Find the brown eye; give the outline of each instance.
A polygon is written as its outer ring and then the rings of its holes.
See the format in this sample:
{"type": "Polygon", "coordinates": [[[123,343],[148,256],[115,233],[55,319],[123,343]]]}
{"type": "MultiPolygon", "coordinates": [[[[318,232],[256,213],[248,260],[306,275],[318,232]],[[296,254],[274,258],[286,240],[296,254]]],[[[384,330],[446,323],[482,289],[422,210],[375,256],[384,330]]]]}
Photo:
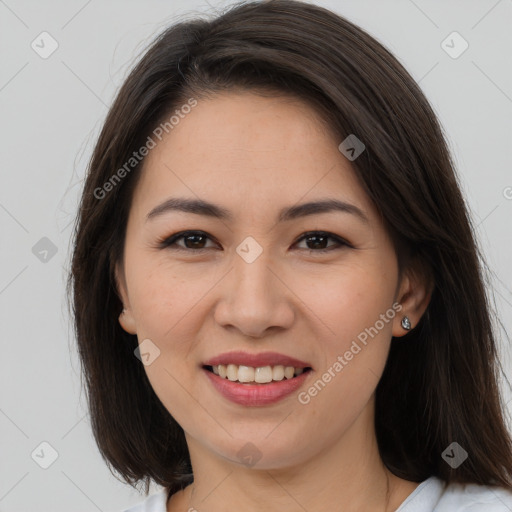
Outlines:
{"type": "Polygon", "coordinates": [[[186,248],[195,249],[200,249],[205,248],[207,236],[200,234],[191,234],[180,237],[183,239],[186,248]]]}
{"type": "MultiPolygon", "coordinates": [[[[163,240],[159,241],[158,248],[166,248],[176,250],[190,251],[197,252],[213,248],[215,246],[207,246],[208,241],[214,241],[211,237],[204,232],[196,231],[184,231],[175,234],[163,240]]],[[[346,246],[351,247],[349,243],[341,238],[331,233],[318,231],[320,232],[307,232],[294,243],[304,242],[307,246],[299,249],[305,250],[311,253],[322,253],[346,246]],[[328,245],[330,240],[335,242],[328,245]]]]}
{"type": "Polygon", "coordinates": [[[187,231],[183,232],[177,233],[159,242],[159,247],[162,248],[173,248],[171,249],[198,251],[210,248],[206,246],[208,240],[211,240],[209,236],[202,232],[187,231]],[[183,240],[183,245],[177,242],[183,240]]]}
{"type": "Polygon", "coordinates": [[[313,253],[313,252],[320,253],[325,252],[344,246],[350,246],[350,244],[334,234],[326,232],[309,232],[302,236],[297,242],[305,242],[307,246],[304,250],[313,253]],[[328,240],[333,240],[336,242],[332,245],[328,245],[328,240]]]}

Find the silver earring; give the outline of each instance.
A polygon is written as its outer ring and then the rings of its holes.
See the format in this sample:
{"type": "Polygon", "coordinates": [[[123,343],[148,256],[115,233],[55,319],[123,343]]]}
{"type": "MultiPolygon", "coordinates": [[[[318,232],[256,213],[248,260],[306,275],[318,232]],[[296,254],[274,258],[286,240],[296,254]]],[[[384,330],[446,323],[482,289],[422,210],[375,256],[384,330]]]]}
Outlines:
{"type": "Polygon", "coordinates": [[[406,316],[405,315],[401,321],[401,323],[402,327],[406,330],[410,330],[411,328],[411,323],[408,317],[406,316]]]}

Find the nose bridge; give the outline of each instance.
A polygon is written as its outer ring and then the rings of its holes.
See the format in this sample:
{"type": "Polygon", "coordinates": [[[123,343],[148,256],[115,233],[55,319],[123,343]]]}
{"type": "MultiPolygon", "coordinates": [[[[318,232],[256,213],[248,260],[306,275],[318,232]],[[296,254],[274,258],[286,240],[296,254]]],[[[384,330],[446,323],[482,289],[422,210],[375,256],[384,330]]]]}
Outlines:
{"type": "Polygon", "coordinates": [[[263,249],[259,244],[257,247],[253,241],[242,242],[237,249],[237,253],[233,262],[233,280],[232,291],[240,305],[246,302],[253,305],[253,309],[257,307],[261,308],[264,304],[272,301],[273,295],[272,289],[275,276],[271,270],[270,252],[263,249]]]}
{"type": "Polygon", "coordinates": [[[217,323],[225,326],[230,325],[237,327],[244,334],[257,337],[261,335],[266,329],[272,326],[287,326],[292,319],[293,314],[286,300],[283,285],[276,276],[274,266],[270,259],[270,252],[265,250],[253,240],[247,240],[246,243],[242,242],[237,248],[233,260],[233,268],[223,288],[221,300],[216,312],[217,323]]]}

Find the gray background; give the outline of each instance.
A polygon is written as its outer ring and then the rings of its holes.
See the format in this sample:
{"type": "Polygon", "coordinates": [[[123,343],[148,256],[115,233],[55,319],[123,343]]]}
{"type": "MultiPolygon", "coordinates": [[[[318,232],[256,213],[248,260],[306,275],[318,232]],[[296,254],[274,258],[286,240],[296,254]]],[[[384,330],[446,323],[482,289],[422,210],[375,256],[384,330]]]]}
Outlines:
{"type": "MultiPolygon", "coordinates": [[[[55,0],[45,1],[0,0],[0,103],[1,135],[0,186],[0,300],[2,357],[0,363],[0,511],[120,511],[144,498],[112,476],[99,454],[91,434],[84,394],[80,392],[80,372],[63,289],[69,263],[71,228],[86,162],[110,102],[134,61],[155,34],[184,13],[213,12],[229,2],[55,0]],[[30,45],[45,30],[59,43],[56,51],[44,60],[30,45]],[[30,455],[34,452],[41,454],[40,444],[47,441],[59,455],[48,469],[41,468],[30,455]],[[46,236],[58,251],[44,254],[46,236]]],[[[423,0],[369,1],[315,1],[332,9],[366,29],[392,51],[419,82],[439,116],[453,152],[482,246],[494,275],[492,286],[498,311],[507,330],[512,333],[511,219],[512,215],[512,76],[510,58],[512,51],[512,0],[444,1],[423,0]],[[458,58],[451,58],[440,44],[455,30],[470,44],[458,58]]],[[[511,350],[502,340],[501,355],[509,379],[512,372],[511,350]]],[[[511,391],[503,385],[505,401],[512,407],[511,391]]],[[[461,41],[448,41],[457,52],[461,41]]],[[[43,446],[42,463],[51,451],[43,446]]]]}

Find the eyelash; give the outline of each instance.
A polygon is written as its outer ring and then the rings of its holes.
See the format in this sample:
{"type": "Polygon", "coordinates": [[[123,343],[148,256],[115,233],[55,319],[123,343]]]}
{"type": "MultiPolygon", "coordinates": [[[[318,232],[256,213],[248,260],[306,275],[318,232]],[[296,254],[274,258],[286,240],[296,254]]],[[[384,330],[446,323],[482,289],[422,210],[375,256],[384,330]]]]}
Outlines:
{"type": "MultiPolygon", "coordinates": [[[[211,240],[213,240],[207,233],[200,231],[183,231],[162,239],[158,240],[158,248],[162,249],[166,249],[170,248],[174,250],[201,253],[212,248],[206,248],[194,249],[183,247],[176,245],[177,241],[192,235],[196,235],[203,236],[211,240]]],[[[322,249],[300,249],[312,253],[323,254],[335,249],[339,249],[344,246],[354,248],[347,241],[338,236],[328,232],[322,231],[311,231],[305,233],[298,239],[294,242],[294,245],[302,241],[307,238],[316,236],[325,237],[335,240],[338,245],[336,246],[332,246],[322,249]]]]}

